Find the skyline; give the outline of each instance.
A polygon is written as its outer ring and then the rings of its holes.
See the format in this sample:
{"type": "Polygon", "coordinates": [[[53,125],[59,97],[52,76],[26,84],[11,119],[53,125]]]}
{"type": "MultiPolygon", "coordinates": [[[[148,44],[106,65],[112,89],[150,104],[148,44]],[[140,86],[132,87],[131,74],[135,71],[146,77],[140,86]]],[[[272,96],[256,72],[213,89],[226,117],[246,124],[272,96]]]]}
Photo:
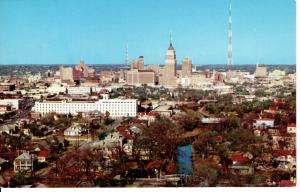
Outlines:
{"type": "MultiPolygon", "coordinates": [[[[142,54],[145,58],[145,64],[163,64],[165,53],[169,43],[169,33],[171,29],[173,36],[173,44],[177,54],[177,64],[181,64],[184,57],[189,56],[194,64],[227,64],[227,58],[228,0],[202,1],[189,0],[189,2],[177,0],[173,3],[168,0],[164,0],[159,3],[144,0],[140,1],[133,0],[129,2],[117,0],[107,1],[95,1],[91,0],[86,3],[82,1],[41,1],[33,0],[29,3],[22,0],[1,0],[0,5],[0,25],[4,26],[0,32],[0,64],[76,64],[82,59],[88,64],[123,64],[125,60],[125,47],[128,43],[129,61],[137,58],[142,54]]],[[[296,4],[294,0],[281,0],[277,1],[267,0],[242,1],[232,0],[233,60],[233,65],[262,63],[267,64],[296,64],[296,4]],[[269,10],[265,10],[266,6],[269,10]]]]}

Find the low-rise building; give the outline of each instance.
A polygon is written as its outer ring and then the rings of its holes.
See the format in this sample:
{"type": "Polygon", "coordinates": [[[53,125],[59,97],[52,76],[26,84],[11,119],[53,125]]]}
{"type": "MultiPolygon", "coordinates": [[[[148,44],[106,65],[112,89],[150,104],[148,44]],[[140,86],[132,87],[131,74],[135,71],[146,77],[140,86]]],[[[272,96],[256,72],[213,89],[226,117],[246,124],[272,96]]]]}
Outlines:
{"type": "Polygon", "coordinates": [[[72,137],[77,136],[81,136],[83,131],[84,131],[81,127],[77,126],[73,126],[75,127],[70,127],[65,130],[64,132],[64,136],[70,136],[72,137]]]}
{"type": "Polygon", "coordinates": [[[273,128],[274,126],[274,119],[270,118],[263,118],[259,117],[261,118],[255,119],[255,123],[254,121],[253,126],[256,128],[268,128],[266,127],[273,128]]]}
{"type": "Polygon", "coordinates": [[[14,172],[16,172],[26,170],[31,170],[33,166],[33,162],[35,157],[34,156],[33,154],[29,154],[29,152],[24,152],[15,159],[13,165],[14,163],[14,172]]]}
{"type": "Polygon", "coordinates": [[[296,124],[289,124],[287,127],[287,133],[292,134],[292,133],[296,133],[296,124]]]}
{"type": "Polygon", "coordinates": [[[38,161],[41,162],[46,162],[46,158],[49,157],[50,153],[49,151],[43,150],[41,152],[40,150],[38,154],[37,158],[38,156],[38,161]]]}

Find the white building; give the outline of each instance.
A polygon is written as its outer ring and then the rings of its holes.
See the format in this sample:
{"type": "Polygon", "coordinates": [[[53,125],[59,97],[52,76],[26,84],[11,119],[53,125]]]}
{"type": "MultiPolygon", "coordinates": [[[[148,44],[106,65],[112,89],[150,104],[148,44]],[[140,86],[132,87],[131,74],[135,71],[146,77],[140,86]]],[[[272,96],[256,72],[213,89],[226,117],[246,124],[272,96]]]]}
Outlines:
{"type": "Polygon", "coordinates": [[[81,136],[81,134],[84,130],[80,127],[76,126],[78,127],[71,127],[67,128],[64,132],[64,136],[81,136]]]}
{"type": "Polygon", "coordinates": [[[112,118],[123,117],[135,117],[137,114],[137,99],[109,99],[107,95],[103,94],[103,99],[93,101],[89,100],[83,101],[74,101],[70,100],[70,101],[65,100],[53,101],[46,101],[48,100],[34,102],[36,103],[32,110],[33,111],[41,113],[42,115],[53,112],[60,114],[77,114],[80,112],[85,112],[97,110],[103,113],[108,112],[112,118]]]}
{"type": "Polygon", "coordinates": [[[289,124],[287,127],[287,133],[291,133],[290,134],[292,133],[296,133],[296,125],[294,124],[289,124]]]}
{"type": "Polygon", "coordinates": [[[274,119],[268,118],[259,118],[254,120],[257,122],[253,123],[254,127],[259,128],[263,127],[267,127],[271,128],[274,127],[274,119]]]}
{"type": "Polygon", "coordinates": [[[10,105],[13,109],[18,110],[21,102],[23,100],[19,99],[0,99],[0,105],[10,105]]]}

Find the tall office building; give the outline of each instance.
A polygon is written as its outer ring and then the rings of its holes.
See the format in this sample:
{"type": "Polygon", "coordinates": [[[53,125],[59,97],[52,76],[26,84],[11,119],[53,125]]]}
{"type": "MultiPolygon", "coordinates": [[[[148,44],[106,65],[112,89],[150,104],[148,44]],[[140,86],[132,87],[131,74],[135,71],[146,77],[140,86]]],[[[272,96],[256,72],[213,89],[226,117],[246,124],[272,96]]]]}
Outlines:
{"type": "Polygon", "coordinates": [[[144,68],[144,56],[140,56],[138,60],[138,68],[139,70],[143,70],[144,68]]]}
{"type": "Polygon", "coordinates": [[[177,86],[177,82],[176,63],[176,53],[174,48],[172,44],[172,40],[170,37],[170,44],[165,56],[165,66],[164,66],[162,75],[159,79],[159,84],[168,87],[173,87],[177,86]]]}
{"type": "Polygon", "coordinates": [[[256,66],[255,75],[256,78],[262,78],[267,77],[268,73],[267,72],[267,67],[264,65],[257,64],[256,66]]]}
{"type": "Polygon", "coordinates": [[[131,69],[138,69],[138,62],[134,59],[133,61],[132,59],[131,65],[131,69]]]}
{"type": "Polygon", "coordinates": [[[192,75],[192,63],[191,59],[190,59],[186,57],[187,58],[184,58],[182,66],[182,77],[188,77],[192,75]]]}
{"type": "Polygon", "coordinates": [[[165,69],[166,69],[165,71],[167,76],[171,77],[172,76],[176,76],[176,53],[174,48],[172,44],[172,42],[170,39],[170,44],[168,49],[167,50],[165,58],[165,69]]]}

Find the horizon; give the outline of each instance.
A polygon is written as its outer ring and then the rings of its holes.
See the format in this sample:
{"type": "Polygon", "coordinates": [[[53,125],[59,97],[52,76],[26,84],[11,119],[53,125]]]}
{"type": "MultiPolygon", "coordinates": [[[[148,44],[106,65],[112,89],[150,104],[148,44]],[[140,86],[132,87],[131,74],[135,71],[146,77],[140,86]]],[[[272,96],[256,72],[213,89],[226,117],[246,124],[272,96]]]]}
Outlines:
{"type": "MultiPolygon", "coordinates": [[[[272,64],[260,63],[257,63],[253,64],[236,64],[232,65],[232,67],[236,66],[253,65],[255,65],[254,66],[258,64],[261,65],[273,66],[274,65],[286,65],[284,66],[293,65],[297,65],[296,63],[294,64],[285,63],[281,64],[272,64]]],[[[72,65],[77,65],[80,63],[76,63],[70,64],[72,63],[64,64],[54,64],[51,63],[47,64],[0,64],[1,65],[13,65],[15,66],[20,65],[24,66],[25,65],[67,65],[65,66],[72,65]]],[[[114,63],[94,63],[90,64],[88,63],[84,63],[89,66],[98,65],[118,65],[125,66],[125,64],[123,63],[118,63],[120,64],[114,63]]],[[[199,66],[214,65],[229,65],[227,64],[194,64],[194,63],[191,65],[195,66],[199,66]]],[[[155,63],[151,64],[145,64],[145,66],[152,65],[156,65],[163,66],[166,64],[159,64],[155,63]]],[[[181,63],[177,63],[177,66],[181,66],[182,65],[181,63]]],[[[126,66],[130,66],[130,63],[129,65],[126,66]]]]}
{"type": "MultiPolygon", "coordinates": [[[[55,64],[60,65],[75,64],[80,60],[85,60],[90,65],[103,63],[110,64],[125,63],[125,48],[128,43],[129,64],[132,59],[136,59],[142,54],[145,58],[145,63],[150,64],[154,63],[163,64],[165,55],[169,42],[169,32],[172,31],[173,37],[173,44],[177,54],[177,63],[181,64],[184,57],[189,56],[193,63],[220,63],[211,65],[218,65],[227,64],[228,22],[228,0],[193,0],[185,1],[177,0],[173,1],[167,0],[160,1],[159,3],[145,0],[133,0],[129,2],[120,0],[104,1],[59,0],[55,1],[47,0],[43,1],[33,0],[29,2],[25,0],[12,1],[2,0],[0,4],[0,19],[3,27],[0,33],[0,65],[8,65],[55,64]]],[[[244,65],[244,63],[268,63],[279,64],[296,63],[296,4],[294,0],[261,0],[242,1],[232,0],[233,60],[233,65],[244,65]]]]}

